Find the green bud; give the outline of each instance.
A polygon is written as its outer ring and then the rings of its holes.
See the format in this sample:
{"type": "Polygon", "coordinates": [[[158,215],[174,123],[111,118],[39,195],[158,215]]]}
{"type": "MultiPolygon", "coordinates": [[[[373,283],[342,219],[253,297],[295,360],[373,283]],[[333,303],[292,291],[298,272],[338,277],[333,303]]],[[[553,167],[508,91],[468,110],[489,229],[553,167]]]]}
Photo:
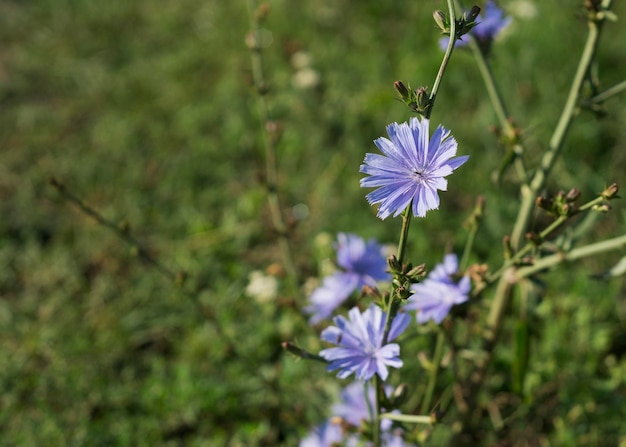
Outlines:
{"type": "Polygon", "coordinates": [[[445,13],[439,10],[435,10],[433,14],[434,21],[441,30],[444,33],[448,33],[448,35],[450,31],[449,22],[445,13]]]}
{"type": "Polygon", "coordinates": [[[416,96],[417,112],[421,114],[425,113],[430,107],[430,100],[428,92],[426,87],[419,87],[416,92],[416,96]]]}
{"type": "Polygon", "coordinates": [[[392,255],[387,258],[387,262],[390,268],[391,273],[395,275],[396,274],[401,273],[402,269],[402,266],[398,260],[395,255],[392,255]]]}
{"type": "Polygon", "coordinates": [[[403,101],[411,100],[411,93],[404,83],[401,81],[395,81],[394,83],[394,87],[399,94],[403,101]]]}
{"type": "Polygon", "coordinates": [[[604,203],[604,204],[595,205],[592,209],[595,211],[599,212],[604,213],[608,212],[611,208],[611,207],[608,203],[604,203]]]}
{"type": "Polygon", "coordinates": [[[476,19],[481,10],[479,6],[474,5],[468,13],[463,14],[460,20],[458,20],[457,35],[457,39],[468,33],[473,28],[477,25],[476,19]]]}
{"type": "Polygon", "coordinates": [[[601,194],[601,195],[604,199],[609,200],[620,197],[617,194],[619,190],[617,183],[613,183],[604,190],[601,194]]]}
{"type": "Polygon", "coordinates": [[[264,2],[264,3],[260,4],[254,14],[254,18],[255,22],[259,23],[265,21],[269,15],[270,11],[270,7],[268,3],[264,2]]]}
{"type": "Polygon", "coordinates": [[[535,205],[540,208],[544,209],[548,211],[552,211],[553,210],[553,206],[554,204],[552,199],[546,197],[540,196],[538,196],[535,200],[535,205]]]}
{"type": "Polygon", "coordinates": [[[409,270],[406,274],[406,275],[411,282],[416,282],[421,279],[426,275],[426,271],[425,264],[421,264],[421,265],[415,267],[409,270]]]}
{"type": "Polygon", "coordinates": [[[591,12],[596,12],[600,10],[601,2],[601,0],[585,0],[584,4],[585,8],[591,12]]]}
{"type": "Polygon", "coordinates": [[[468,22],[472,22],[475,21],[481,10],[480,6],[474,5],[469,12],[466,19],[468,22]]]}
{"type": "Polygon", "coordinates": [[[579,198],[581,194],[580,190],[579,190],[576,188],[571,188],[566,195],[566,197],[565,197],[568,202],[573,202],[579,198]]]}

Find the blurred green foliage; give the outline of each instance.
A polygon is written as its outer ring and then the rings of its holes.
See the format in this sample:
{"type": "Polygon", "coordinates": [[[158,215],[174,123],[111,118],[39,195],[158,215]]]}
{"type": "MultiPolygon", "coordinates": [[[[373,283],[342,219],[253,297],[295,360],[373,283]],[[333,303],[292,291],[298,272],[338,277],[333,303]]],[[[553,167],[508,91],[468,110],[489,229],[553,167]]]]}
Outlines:
{"type": "MultiPolygon", "coordinates": [[[[280,292],[271,303],[255,300],[245,294],[249,273],[281,262],[265,199],[261,129],[245,40],[249,25],[245,1],[197,0],[32,0],[0,2],[0,425],[1,445],[134,446],[176,445],[239,446],[295,445],[308,427],[320,421],[340,384],[318,364],[299,361],[281,351],[280,341],[293,340],[314,352],[320,346],[317,335],[298,311],[303,299],[280,292]],[[163,266],[189,275],[185,286],[177,286],[145,262],[116,235],[66,201],[47,181],[55,176],[88,205],[116,224],[125,225],[163,266]]],[[[327,254],[313,243],[321,232],[349,231],[395,243],[400,222],[377,220],[359,185],[358,166],[388,122],[406,120],[410,114],[394,97],[393,80],[431,87],[441,58],[431,11],[446,8],[443,1],[271,0],[264,54],[274,116],[284,131],[279,146],[280,190],[288,221],[294,205],[305,204],[310,214],[295,227],[293,242],[300,271],[307,277],[316,277],[327,254]],[[320,81],[308,89],[301,84],[308,73],[320,81]],[[303,65],[293,58],[309,56],[303,65]]],[[[595,282],[590,275],[611,267],[620,255],[610,255],[562,267],[544,277],[546,285],[532,312],[532,348],[524,401],[513,402],[508,431],[498,435],[513,445],[625,445],[625,292],[623,279],[595,282]]],[[[451,128],[469,162],[452,177],[440,210],[413,224],[410,259],[432,266],[450,245],[464,243],[462,224],[479,193],[487,196],[487,213],[473,261],[498,265],[500,239],[510,230],[518,201],[513,177],[496,186],[489,181],[503,154],[489,128],[495,120],[470,52],[457,51],[449,68],[432,119],[451,128]]],[[[518,17],[494,47],[493,68],[534,161],[541,156],[565,98],[586,32],[580,2],[501,1],[512,12],[529,3],[538,12],[535,18],[518,17]]],[[[584,111],[577,117],[549,190],[579,188],[588,200],[611,182],[623,183],[626,163],[626,111],[621,97],[607,101],[604,119],[584,111]]],[[[604,89],[624,79],[626,29],[620,23],[607,25],[598,58],[598,73],[604,89]]],[[[592,241],[623,232],[626,214],[620,202],[582,241],[592,241]]],[[[493,390],[505,387],[511,355],[506,338],[495,365],[493,390]]],[[[412,387],[424,387],[419,368],[400,373],[412,387]]],[[[408,342],[405,353],[428,348],[430,339],[408,342]]],[[[626,17],[624,3],[614,2],[617,16],[626,17]]]]}

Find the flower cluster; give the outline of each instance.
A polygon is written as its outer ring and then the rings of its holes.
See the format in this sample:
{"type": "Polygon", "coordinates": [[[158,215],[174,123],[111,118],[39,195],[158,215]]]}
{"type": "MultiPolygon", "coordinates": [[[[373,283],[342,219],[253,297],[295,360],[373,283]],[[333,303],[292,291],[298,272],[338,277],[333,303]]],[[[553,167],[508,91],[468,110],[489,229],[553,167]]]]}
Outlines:
{"type": "Polygon", "coordinates": [[[404,307],[405,310],[417,310],[416,316],[418,323],[424,323],[431,319],[438,324],[447,316],[452,306],[467,301],[471,286],[469,276],[464,276],[460,279],[456,279],[458,271],[458,260],[456,254],[449,254],[444,257],[444,262],[437,265],[424,281],[411,287],[414,292],[404,307]]]}
{"type": "MultiPolygon", "coordinates": [[[[321,332],[321,340],[337,346],[324,349],[318,355],[328,362],[327,371],[338,371],[337,377],[344,379],[352,375],[360,381],[347,387],[341,395],[342,402],[333,407],[334,416],[311,432],[300,442],[300,447],[371,446],[370,442],[360,442],[358,435],[363,433],[363,425],[377,420],[381,406],[389,404],[390,400],[381,398],[377,403],[374,387],[369,381],[376,375],[384,382],[389,377],[389,367],[398,368],[404,366],[400,356],[400,346],[393,342],[407,327],[412,318],[403,310],[417,310],[417,320],[421,323],[431,319],[440,323],[453,305],[467,300],[470,288],[469,277],[457,281],[458,259],[453,255],[448,255],[442,264],[437,266],[425,281],[412,287],[413,293],[404,308],[390,316],[381,307],[372,304],[362,312],[357,306],[350,310],[347,317],[340,315],[334,317],[333,324],[321,332]]],[[[377,188],[365,196],[370,205],[379,205],[377,214],[380,219],[411,212],[416,217],[424,217],[428,211],[439,208],[438,191],[447,191],[447,177],[468,160],[469,156],[457,156],[457,143],[448,130],[439,125],[430,137],[428,119],[413,118],[407,123],[393,123],[386,127],[389,138],[382,137],[373,141],[383,154],[367,154],[359,170],[368,176],[360,180],[361,186],[377,188]]],[[[353,234],[338,235],[337,264],[342,270],[325,278],[322,284],[309,298],[310,304],[305,308],[313,324],[331,316],[334,311],[356,289],[366,285],[374,287],[377,281],[391,279],[387,271],[387,264],[380,247],[375,241],[366,242],[353,234]]],[[[403,432],[388,419],[381,419],[376,444],[388,447],[406,447],[403,432]]],[[[391,387],[385,387],[385,394],[390,397],[391,387]]]]}
{"type": "Polygon", "coordinates": [[[340,233],[336,247],[337,251],[337,263],[341,270],[325,278],[322,284],[309,298],[310,304],[303,310],[311,315],[310,322],[315,325],[322,320],[330,317],[336,308],[340,305],[355,291],[367,285],[375,288],[377,281],[390,280],[390,275],[386,272],[387,264],[380,245],[374,240],[365,241],[356,235],[340,233]]]}

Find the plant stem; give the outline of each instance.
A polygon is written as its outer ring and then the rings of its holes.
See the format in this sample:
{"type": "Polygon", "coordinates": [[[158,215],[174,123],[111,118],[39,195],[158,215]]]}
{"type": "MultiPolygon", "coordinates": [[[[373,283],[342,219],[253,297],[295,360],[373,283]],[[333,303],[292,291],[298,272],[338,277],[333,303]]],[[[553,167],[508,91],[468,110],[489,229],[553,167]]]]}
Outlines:
{"type": "Polygon", "coordinates": [[[429,105],[424,118],[429,119],[431,115],[439,88],[449,61],[453,52],[457,36],[456,35],[456,19],[454,1],[452,0],[447,0],[450,20],[450,33],[448,45],[446,51],[435,80],[429,99],[429,105]]]}
{"type": "MultiPolygon", "coordinates": [[[[573,82],[560,118],[550,141],[548,150],[543,156],[540,167],[536,172],[529,185],[523,184],[521,189],[522,195],[522,201],[511,239],[512,249],[518,250],[531,217],[538,191],[542,189],[561,151],[563,143],[574,114],[580,91],[596,52],[603,21],[588,20],[589,32],[573,82]]],[[[467,441],[466,436],[471,434],[471,425],[472,412],[478,402],[478,394],[483,384],[485,375],[490,363],[511,294],[513,285],[518,278],[514,267],[510,267],[502,271],[491,305],[485,333],[483,337],[483,349],[487,356],[473,371],[467,384],[465,401],[469,409],[466,413],[462,414],[457,434],[450,439],[450,445],[460,445],[467,441]]],[[[604,0],[602,7],[609,9],[611,4],[611,0],[604,0]]],[[[617,243],[612,239],[613,246],[620,245],[621,241],[617,243]]]]}
{"type": "Polygon", "coordinates": [[[278,193],[278,170],[275,138],[270,134],[269,127],[273,125],[270,109],[267,99],[267,87],[264,75],[260,33],[261,29],[259,21],[256,17],[256,1],[248,0],[247,4],[252,36],[252,41],[250,45],[253,81],[257,92],[257,104],[262,126],[261,134],[264,142],[264,150],[267,196],[273,226],[278,235],[280,248],[286,272],[291,293],[297,296],[299,282],[291,247],[287,227],[282,214],[280,201],[278,193]]]}
{"type": "MultiPolygon", "coordinates": [[[[381,402],[382,398],[381,393],[384,393],[383,385],[381,380],[377,373],[375,375],[375,379],[374,383],[375,391],[375,413],[373,413],[371,418],[373,426],[372,428],[372,432],[374,447],[380,447],[380,423],[379,418],[381,414],[381,402]]],[[[367,388],[365,388],[364,395],[366,396],[366,400],[368,400],[367,388]]],[[[368,410],[369,408],[369,400],[368,402],[368,410]]]]}
{"type": "MultiPolygon", "coordinates": [[[[411,220],[411,212],[412,204],[411,202],[402,213],[402,227],[398,247],[398,254],[397,258],[401,266],[405,258],[409,231],[411,220]]],[[[387,343],[392,323],[400,306],[400,301],[393,293],[389,298],[387,307],[385,310],[386,313],[382,344],[383,346],[387,343]]],[[[378,447],[380,443],[379,423],[378,419],[381,413],[381,392],[384,392],[380,378],[376,374],[375,388],[376,386],[376,418],[374,419],[373,438],[374,445],[378,447]]]]}
{"type": "MultiPolygon", "coordinates": [[[[504,101],[485,55],[472,35],[470,35],[470,47],[474,55],[491,103],[501,128],[504,134],[504,141],[518,141],[517,133],[513,125],[509,120],[509,114],[506,108],[504,101]]],[[[521,156],[524,152],[523,146],[517,142],[510,147],[513,152],[513,162],[519,179],[522,184],[528,182],[528,175],[521,156]]]]}
{"type": "MultiPolygon", "coordinates": [[[[487,276],[486,280],[486,284],[490,284],[499,278],[500,278],[503,272],[519,263],[523,258],[535,248],[534,244],[529,242],[519,250],[509,259],[495,272],[487,276]]],[[[574,214],[567,216],[560,216],[547,227],[539,233],[539,238],[544,239],[560,227],[571,218],[574,214]]],[[[598,197],[580,206],[576,214],[590,210],[594,206],[605,202],[604,197],[598,197]]],[[[472,291],[472,296],[477,296],[477,294],[483,291],[485,287],[480,287],[472,291]]]]}
{"type": "Polygon", "coordinates": [[[604,102],[614,96],[626,90],[626,80],[619,83],[588,99],[584,101],[584,105],[589,106],[595,104],[599,104],[604,102]]]}
{"type": "Polygon", "coordinates": [[[430,407],[434,391],[436,384],[440,366],[444,351],[444,346],[445,336],[443,329],[439,328],[434,355],[433,356],[431,368],[429,374],[427,386],[420,410],[420,414],[426,414],[430,411],[430,407]]]}
{"type": "Polygon", "coordinates": [[[541,258],[530,266],[517,269],[514,276],[514,281],[518,281],[523,278],[530,276],[540,271],[554,266],[564,262],[568,262],[602,253],[607,251],[620,250],[626,248],[626,235],[621,236],[595,243],[573,249],[571,251],[559,253],[541,258]]]}
{"type": "MultiPolygon", "coordinates": [[[[542,158],[540,167],[536,172],[529,186],[522,184],[522,201],[516,222],[515,222],[511,238],[511,245],[514,250],[518,250],[531,218],[537,193],[543,188],[550,173],[561,151],[564,141],[573,118],[581,89],[587,73],[594,58],[602,28],[603,21],[593,21],[588,21],[589,33],[564,107],[556,127],[549,143],[549,148],[542,158]]],[[[606,1],[606,10],[610,8],[611,1],[606,1]]]]}
{"type": "Polygon", "coordinates": [[[476,203],[471,215],[468,218],[465,225],[468,229],[468,234],[459,266],[459,271],[464,271],[467,267],[472,250],[474,241],[481,224],[484,211],[484,198],[480,196],[476,199],[476,203]]]}
{"type": "Polygon", "coordinates": [[[402,265],[404,261],[406,254],[407,243],[409,230],[411,221],[411,215],[412,201],[402,214],[402,227],[399,241],[398,246],[398,254],[397,258],[399,263],[402,265]]]}

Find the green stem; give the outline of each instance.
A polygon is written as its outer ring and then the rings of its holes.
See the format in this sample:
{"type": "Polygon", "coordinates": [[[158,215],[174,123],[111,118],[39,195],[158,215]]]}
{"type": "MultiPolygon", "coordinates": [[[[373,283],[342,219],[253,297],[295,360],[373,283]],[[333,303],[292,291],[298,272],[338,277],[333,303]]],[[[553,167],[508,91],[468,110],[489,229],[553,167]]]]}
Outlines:
{"type": "MultiPolygon", "coordinates": [[[[487,283],[491,283],[500,277],[504,271],[518,263],[529,253],[535,248],[535,245],[531,243],[527,243],[524,247],[517,251],[513,257],[505,262],[496,272],[487,277],[487,283]]],[[[573,214],[569,216],[560,216],[546,228],[542,231],[539,234],[540,239],[544,239],[564,224],[573,214]]],[[[580,206],[576,214],[587,211],[594,207],[594,206],[602,203],[606,200],[602,197],[598,197],[580,206]]]]}
{"type": "MultiPolygon", "coordinates": [[[[397,259],[402,266],[406,254],[408,236],[411,220],[411,211],[412,205],[411,202],[402,213],[402,226],[398,248],[398,254],[397,259]]],[[[400,306],[400,301],[392,294],[389,298],[385,311],[386,313],[382,344],[383,346],[387,343],[392,323],[400,306]]],[[[373,442],[376,447],[380,446],[380,442],[379,423],[378,418],[381,413],[381,405],[382,397],[381,393],[384,392],[380,378],[376,375],[375,383],[376,399],[376,409],[375,418],[372,418],[374,424],[373,431],[373,442]]]]}
{"type": "MultiPolygon", "coordinates": [[[[573,117],[581,88],[597,48],[602,22],[588,21],[589,34],[564,108],[549,144],[549,149],[544,155],[539,169],[533,177],[529,185],[523,184],[521,189],[522,195],[522,203],[514,226],[511,243],[514,250],[518,249],[522,241],[533,210],[536,195],[543,187],[560,153],[566,135],[573,117]]],[[[470,423],[474,408],[477,404],[478,393],[484,381],[485,374],[490,363],[493,351],[511,294],[511,289],[517,278],[515,268],[509,267],[501,272],[488,317],[486,331],[483,338],[483,348],[487,356],[471,374],[465,401],[469,410],[462,415],[457,434],[450,439],[449,445],[460,445],[471,428],[470,423]]],[[[608,9],[611,4],[611,0],[604,0],[602,6],[608,9]]],[[[613,241],[614,246],[620,245],[621,241],[617,243],[613,241]]]]}
{"type": "MultiPolygon", "coordinates": [[[[374,383],[375,391],[375,412],[371,413],[371,420],[373,425],[372,430],[373,441],[375,447],[380,447],[380,424],[379,417],[381,414],[381,405],[382,397],[381,395],[384,391],[382,382],[378,374],[376,374],[374,383]]],[[[367,389],[367,382],[365,382],[365,396],[368,396],[367,389]]],[[[368,409],[371,411],[370,405],[368,400],[368,409]]]]}
{"type": "MultiPolygon", "coordinates": [[[[405,259],[409,231],[411,220],[411,212],[412,204],[411,202],[402,213],[402,226],[399,243],[398,244],[398,254],[397,258],[400,265],[403,265],[404,257],[405,259]]],[[[392,322],[400,306],[400,300],[396,299],[396,297],[392,295],[389,299],[386,310],[386,317],[383,335],[383,346],[387,343],[392,322]]]]}
{"type": "Polygon", "coordinates": [[[288,234],[288,230],[282,215],[280,200],[278,194],[278,175],[277,152],[274,137],[268,133],[268,125],[272,122],[270,108],[266,97],[267,93],[266,82],[264,78],[263,57],[261,49],[260,23],[255,17],[256,1],[248,0],[247,4],[250,21],[251,31],[254,39],[251,45],[251,60],[253,80],[257,93],[257,105],[263,128],[261,132],[264,143],[264,151],[266,178],[267,197],[273,226],[279,237],[279,245],[292,294],[297,295],[299,282],[288,234]]]}
{"type": "Polygon", "coordinates": [[[424,118],[429,119],[431,115],[439,88],[449,61],[453,52],[456,40],[456,19],[454,1],[452,0],[447,0],[450,20],[450,34],[447,48],[435,80],[429,99],[429,105],[424,118]]]}
{"type": "MultiPolygon", "coordinates": [[[[540,167],[536,172],[529,186],[523,185],[522,190],[522,201],[516,222],[515,222],[511,238],[511,245],[514,250],[518,250],[531,218],[534,207],[535,197],[544,186],[549,175],[562,149],[564,141],[573,118],[581,89],[585,80],[586,75],[593,60],[596,52],[602,28],[602,22],[588,21],[589,33],[564,107],[554,132],[549,143],[549,148],[542,158],[540,167]]],[[[611,0],[606,2],[606,9],[610,8],[611,0]]]]}
{"type": "Polygon", "coordinates": [[[586,257],[609,251],[626,249],[626,235],[621,236],[573,249],[568,252],[558,253],[540,259],[531,266],[520,268],[516,270],[513,280],[518,281],[523,278],[528,277],[540,271],[554,266],[566,261],[569,262],[586,257]]]}
{"type": "MultiPolygon", "coordinates": [[[[513,125],[509,120],[509,114],[506,108],[504,101],[485,55],[476,41],[470,34],[470,47],[474,55],[491,103],[505,138],[504,141],[518,141],[517,133],[513,125]]],[[[526,183],[528,180],[528,175],[521,156],[524,152],[523,145],[516,143],[511,146],[513,157],[513,162],[517,173],[521,183],[526,183]]]]}
{"type": "Polygon", "coordinates": [[[484,211],[484,198],[480,195],[477,199],[476,204],[472,213],[467,220],[465,225],[469,227],[466,242],[459,266],[459,271],[464,271],[467,267],[472,250],[476,235],[479,229],[482,219],[484,211]]]}
{"type": "MultiPolygon", "coordinates": [[[[447,0],[451,25],[450,36],[447,49],[434,82],[433,88],[429,97],[429,105],[424,118],[429,119],[433,110],[436,97],[447,66],[453,51],[456,39],[456,18],[454,4],[454,0],[447,0]]],[[[398,245],[398,262],[402,266],[404,262],[411,219],[411,203],[402,214],[403,223],[400,238],[398,245]]],[[[386,317],[383,339],[383,345],[387,343],[391,326],[401,302],[392,295],[389,300],[386,317]]],[[[381,398],[380,394],[382,386],[379,382],[380,379],[376,375],[376,411],[377,417],[374,422],[373,435],[373,439],[375,447],[380,447],[380,438],[378,417],[380,414],[380,406],[381,398]]]]}
{"type": "Polygon", "coordinates": [[[626,80],[625,80],[602,92],[584,101],[584,105],[589,106],[595,104],[599,104],[604,102],[614,96],[626,90],[626,80]]]}
{"type": "Polygon", "coordinates": [[[459,269],[462,273],[466,269],[469,262],[469,260],[474,241],[478,230],[477,226],[470,229],[463,252],[461,260],[459,264],[459,269]]]}
{"type": "Polygon", "coordinates": [[[435,350],[432,361],[431,367],[429,374],[427,386],[420,410],[420,414],[427,414],[431,409],[430,407],[436,384],[440,366],[444,351],[445,334],[441,328],[438,332],[435,350]]]}
{"type": "Polygon", "coordinates": [[[412,201],[402,214],[402,227],[399,241],[398,246],[398,262],[402,265],[404,261],[406,254],[408,235],[411,221],[411,217],[412,201]]]}
{"type": "Polygon", "coordinates": [[[431,425],[433,424],[433,419],[430,415],[428,416],[411,415],[405,414],[387,413],[382,416],[385,419],[393,420],[408,423],[420,424],[431,425]]]}

